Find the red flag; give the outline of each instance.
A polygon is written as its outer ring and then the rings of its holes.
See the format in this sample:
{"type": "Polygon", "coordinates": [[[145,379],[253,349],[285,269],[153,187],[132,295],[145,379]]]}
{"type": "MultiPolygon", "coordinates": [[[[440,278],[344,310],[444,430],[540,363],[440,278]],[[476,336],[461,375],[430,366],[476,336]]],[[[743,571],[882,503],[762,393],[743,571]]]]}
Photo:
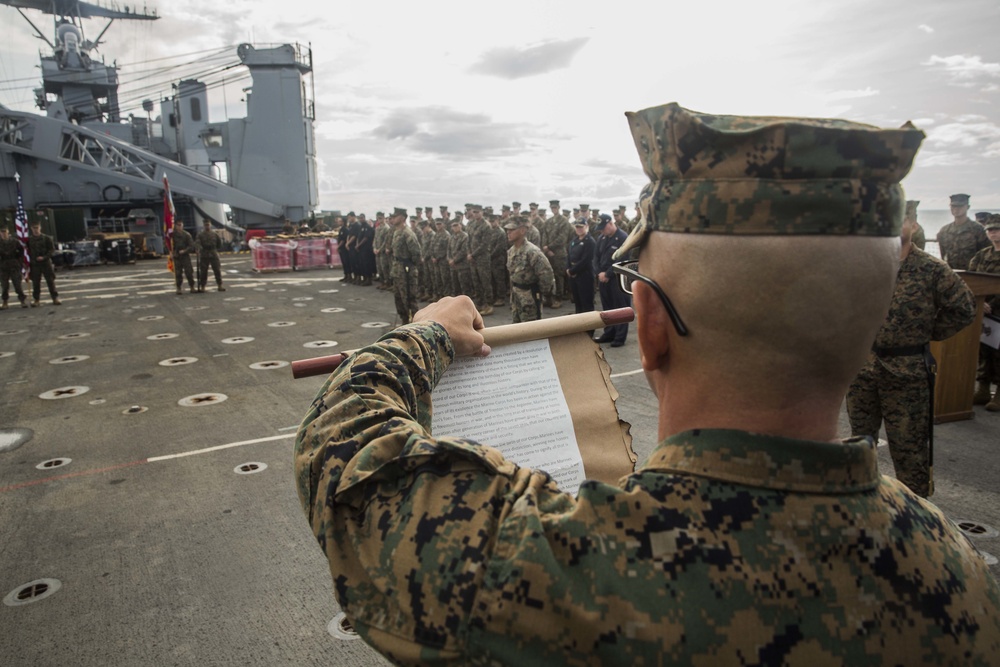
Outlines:
{"type": "Polygon", "coordinates": [[[15,177],[17,193],[17,202],[15,216],[15,230],[16,236],[22,245],[23,252],[22,277],[26,277],[29,273],[30,257],[28,246],[28,218],[24,207],[19,173],[15,173],[15,177]]]}
{"type": "Polygon", "coordinates": [[[172,258],[172,237],[174,222],[175,211],[167,177],[165,174],[163,177],[164,195],[163,212],[163,221],[164,225],[163,232],[164,246],[167,257],[167,265],[168,271],[173,272],[174,268],[172,258]]]}

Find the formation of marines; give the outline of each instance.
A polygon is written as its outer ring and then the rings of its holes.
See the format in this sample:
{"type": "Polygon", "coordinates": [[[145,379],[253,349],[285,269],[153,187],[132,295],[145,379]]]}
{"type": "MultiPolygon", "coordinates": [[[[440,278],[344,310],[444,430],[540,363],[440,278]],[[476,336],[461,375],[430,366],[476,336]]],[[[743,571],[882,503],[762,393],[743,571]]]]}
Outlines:
{"type": "MultiPolygon", "coordinates": [[[[373,224],[362,214],[348,213],[345,219],[337,215],[333,224],[346,283],[369,287],[377,277],[377,289],[395,292],[397,314],[401,322],[408,322],[421,302],[432,302],[446,296],[469,295],[482,316],[494,315],[496,308],[510,304],[512,322],[526,321],[541,318],[541,308],[561,309],[563,301],[572,301],[580,312],[593,310],[594,289],[573,292],[572,281],[595,280],[594,252],[586,256],[587,269],[581,269],[580,257],[570,259],[569,250],[574,241],[578,242],[578,227],[593,239],[602,238],[599,211],[583,203],[575,210],[562,209],[559,200],[550,200],[548,210],[532,202],[524,212],[520,201],[502,205],[498,214],[492,207],[469,202],[463,211],[451,213],[446,206],[417,208],[413,213],[397,208],[388,220],[383,212],[377,212],[373,224]]],[[[605,217],[626,233],[636,224],[629,219],[624,205],[605,217]]]]}

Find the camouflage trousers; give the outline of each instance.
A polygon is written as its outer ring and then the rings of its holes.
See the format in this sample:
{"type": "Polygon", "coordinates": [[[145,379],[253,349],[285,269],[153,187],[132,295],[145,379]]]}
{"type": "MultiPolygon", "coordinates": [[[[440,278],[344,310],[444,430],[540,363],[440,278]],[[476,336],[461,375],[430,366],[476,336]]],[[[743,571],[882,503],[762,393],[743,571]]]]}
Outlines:
{"type": "Polygon", "coordinates": [[[380,280],[386,284],[391,284],[391,258],[388,254],[378,253],[376,260],[377,268],[380,280]]]}
{"type": "Polygon", "coordinates": [[[474,294],[473,287],[473,279],[471,269],[467,263],[451,267],[453,296],[464,294],[472,298],[474,294]]]}
{"type": "Polygon", "coordinates": [[[13,282],[14,289],[20,301],[25,301],[26,296],[22,288],[22,273],[20,267],[16,268],[0,268],[0,283],[2,283],[2,299],[4,302],[8,301],[10,283],[13,282]]]}
{"type": "Polygon", "coordinates": [[[542,302],[540,292],[533,290],[512,286],[510,294],[510,303],[513,323],[533,321],[541,319],[541,306],[542,302]]]}
{"type": "Polygon", "coordinates": [[[493,287],[495,301],[506,301],[509,293],[508,274],[506,264],[506,255],[494,255],[491,259],[493,287]]]}
{"type": "Polygon", "coordinates": [[[437,300],[445,296],[451,296],[451,273],[445,258],[438,258],[437,262],[431,262],[431,270],[434,300],[437,300]]]}
{"type": "Polygon", "coordinates": [[[928,497],[930,478],[929,463],[929,387],[926,377],[901,377],[892,373],[877,363],[868,363],[851,384],[847,396],[847,409],[853,436],[868,435],[877,441],[881,425],[884,419],[889,448],[897,479],[919,496],[928,497]]]}
{"type": "Polygon", "coordinates": [[[407,266],[400,262],[393,262],[392,273],[396,312],[402,324],[410,323],[413,316],[419,308],[418,298],[419,280],[419,269],[415,266],[407,266]]]}
{"type": "Polygon", "coordinates": [[[553,270],[555,283],[554,298],[561,300],[569,297],[568,278],[566,274],[567,260],[567,255],[558,253],[553,256],[546,256],[553,270]]]}
{"type": "Polygon", "coordinates": [[[223,283],[221,272],[221,268],[220,257],[216,254],[199,257],[198,276],[198,284],[199,288],[204,288],[207,283],[209,267],[212,270],[217,286],[221,287],[223,283]]]}
{"type": "Polygon", "coordinates": [[[180,290],[184,278],[186,278],[192,290],[194,289],[195,285],[191,258],[191,254],[184,254],[173,257],[175,280],[176,288],[180,290]]]}
{"type": "Polygon", "coordinates": [[[478,308],[482,308],[493,305],[494,295],[492,276],[492,268],[489,256],[474,257],[471,265],[474,294],[473,299],[478,308]]]}
{"type": "Polygon", "coordinates": [[[55,278],[53,265],[51,260],[47,259],[42,262],[32,262],[30,265],[30,276],[32,287],[32,298],[37,301],[40,297],[40,293],[41,279],[44,277],[49,294],[54,300],[58,295],[55,285],[55,278]]]}

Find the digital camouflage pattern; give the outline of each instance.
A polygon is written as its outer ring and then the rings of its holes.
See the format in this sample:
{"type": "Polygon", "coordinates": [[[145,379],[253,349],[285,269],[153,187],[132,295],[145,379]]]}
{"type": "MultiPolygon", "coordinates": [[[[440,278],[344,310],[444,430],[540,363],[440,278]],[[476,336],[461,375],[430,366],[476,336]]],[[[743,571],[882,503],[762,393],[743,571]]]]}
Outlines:
{"type": "Polygon", "coordinates": [[[554,289],[554,278],[552,269],[547,259],[538,247],[526,240],[520,248],[512,246],[508,249],[507,260],[507,268],[511,284],[510,294],[512,319],[513,323],[532,321],[541,319],[541,297],[550,297],[554,289]]]}
{"type": "Polygon", "coordinates": [[[210,229],[203,229],[198,232],[195,242],[198,254],[202,259],[213,256],[218,257],[220,248],[222,244],[220,236],[214,231],[210,229]]]}
{"type": "Polygon", "coordinates": [[[491,257],[493,240],[492,228],[486,219],[473,219],[468,223],[467,231],[469,238],[469,251],[472,256],[471,265],[473,284],[473,293],[469,294],[473,299],[477,307],[481,309],[492,306],[494,298],[491,257]]]}
{"type": "Polygon", "coordinates": [[[29,276],[31,281],[33,302],[37,302],[40,298],[42,277],[45,281],[47,289],[54,302],[58,298],[58,294],[52,258],[55,251],[55,243],[51,237],[43,233],[36,235],[32,233],[28,235],[27,244],[30,257],[29,268],[29,276]]]}
{"type": "Polygon", "coordinates": [[[298,493],[312,529],[329,562],[336,598],[360,636],[397,664],[516,665],[828,665],[992,665],[1000,651],[1000,590],[979,554],[937,508],[916,498],[896,481],[879,476],[873,443],[865,438],[839,443],[806,442],[734,431],[688,431],[662,441],[642,468],[616,485],[585,481],[576,497],[561,492],[544,472],[516,466],[490,447],[457,438],[433,438],[431,392],[454,357],[453,345],[441,325],[421,323],[395,330],[348,359],[324,384],[297,432],[294,460],[298,493]]]}
{"type": "Polygon", "coordinates": [[[492,235],[490,260],[491,264],[491,273],[493,281],[494,305],[499,306],[507,301],[509,292],[509,284],[506,262],[508,243],[506,231],[498,224],[491,223],[491,231],[492,235]]]}
{"type": "MultiPolygon", "coordinates": [[[[980,359],[976,377],[977,381],[984,383],[994,383],[998,385],[997,393],[1000,397],[1000,351],[985,345],[980,345],[980,359]]],[[[1000,275],[1000,252],[991,245],[981,250],[971,260],[969,266],[970,271],[1000,275]]],[[[986,301],[995,317],[1000,317],[1000,295],[991,295],[986,297],[986,301]]],[[[995,220],[997,225],[1000,225],[1000,215],[993,215],[990,220],[995,220]]],[[[987,227],[991,226],[987,222],[987,227]]]]}
{"type": "Polygon", "coordinates": [[[419,277],[419,266],[421,259],[421,250],[415,234],[405,223],[394,227],[391,244],[392,264],[392,280],[397,314],[403,324],[409,323],[419,307],[418,299],[419,277]]]}
{"type": "Polygon", "coordinates": [[[9,299],[10,284],[13,283],[14,291],[22,304],[26,299],[22,286],[23,246],[19,240],[13,235],[9,235],[7,239],[0,238],[0,286],[2,286],[2,302],[6,303],[9,299]]]}
{"type": "Polygon", "coordinates": [[[912,248],[899,269],[894,293],[886,320],[876,336],[873,352],[851,385],[847,395],[847,407],[853,435],[877,438],[883,419],[897,478],[918,495],[925,497],[930,493],[928,459],[930,392],[924,357],[920,352],[894,355],[890,350],[923,346],[931,341],[949,338],[973,322],[976,312],[974,297],[962,279],[943,262],[916,248],[912,248]]]}
{"type": "Polygon", "coordinates": [[[567,277],[565,272],[567,255],[569,243],[575,238],[574,228],[565,217],[556,213],[553,217],[543,222],[541,229],[541,248],[546,256],[553,270],[555,281],[555,293],[558,298],[563,298],[568,294],[567,277]]]}
{"type": "Polygon", "coordinates": [[[452,232],[449,242],[447,254],[451,273],[452,295],[464,294],[469,295],[473,293],[473,279],[468,259],[469,249],[469,239],[468,234],[464,229],[457,233],[452,232]]]}
{"type": "Polygon", "coordinates": [[[989,247],[991,244],[982,226],[976,222],[968,220],[962,223],[953,222],[946,225],[938,232],[937,238],[940,249],[941,258],[947,262],[950,267],[956,270],[968,270],[970,260],[979,250],[989,247]]]}
{"type": "Polygon", "coordinates": [[[171,253],[174,266],[175,281],[177,292],[180,292],[183,279],[186,277],[192,292],[195,288],[194,277],[191,259],[191,253],[196,250],[194,240],[190,233],[185,230],[174,228],[171,234],[171,253]]]}
{"type": "Polygon", "coordinates": [[[431,270],[431,278],[434,300],[438,300],[444,296],[450,295],[450,272],[447,261],[448,244],[450,239],[450,234],[442,225],[440,229],[436,230],[429,246],[429,255],[431,270]]]}
{"type": "Polygon", "coordinates": [[[894,131],[842,120],[711,115],[690,111],[673,103],[626,114],[644,171],[650,180],[640,196],[641,219],[615,259],[625,259],[632,248],[641,245],[650,231],[725,234],[846,234],[888,236],[899,235],[905,201],[899,182],[906,174],[925,134],[908,124],[894,131]]]}

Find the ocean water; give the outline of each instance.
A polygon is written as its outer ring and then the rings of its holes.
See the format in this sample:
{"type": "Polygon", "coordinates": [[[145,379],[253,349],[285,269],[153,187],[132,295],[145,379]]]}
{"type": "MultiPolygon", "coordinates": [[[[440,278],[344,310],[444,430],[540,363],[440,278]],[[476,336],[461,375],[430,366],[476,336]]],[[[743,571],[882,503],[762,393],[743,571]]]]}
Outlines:
{"type": "MultiPolygon", "coordinates": [[[[918,208],[918,221],[923,228],[928,242],[925,250],[936,257],[940,257],[939,249],[935,240],[940,229],[954,220],[949,209],[938,210],[930,209],[926,210],[918,208]]],[[[974,218],[975,213],[986,209],[974,209],[969,212],[969,218],[974,218]]],[[[998,211],[987,210],[987,212],[993,213],[997,213],[998,211]]]]}

